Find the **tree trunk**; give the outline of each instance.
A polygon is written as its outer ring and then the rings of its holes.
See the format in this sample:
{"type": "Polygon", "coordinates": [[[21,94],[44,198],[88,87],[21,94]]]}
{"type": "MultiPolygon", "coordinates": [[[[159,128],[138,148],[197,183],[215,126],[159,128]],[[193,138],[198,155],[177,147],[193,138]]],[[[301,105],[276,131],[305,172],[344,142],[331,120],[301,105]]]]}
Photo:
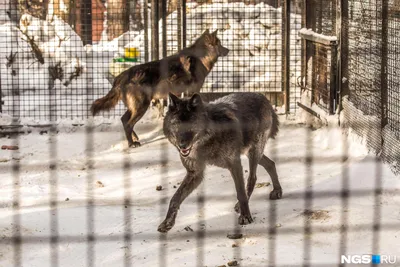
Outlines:
{"type": "Polygon", "coordinates": [[[172,13],[176,10],[177,10],[178,4],[178,0],[168,0],[167,9],[167,15],[171,14],[172,13]]]}
{"type": "Polygon", "coordinates": [[[140,1],[136,0],[130,0],[130,11],[132,22],[132,30],[140,31],[141,30],[145,27],[144,26],[142,22],[142,14],[141,16],[142,9],[141,11],[142,5],[141,7],[140,1]]]}
{"type": "Polygon", "coordinates": [[[7,7],[5,4],[5,6],[6,12],[11,22],[19,23],[20,17],[18,6],[18,0],[10,0],[7,7]]]}
{"type": "Polygon", "coordinates": [[[121,35],[129,30],[129,11],[128,4],[127,0],[109,0],[107,8],[107,30],[108,40],[111,40],[121,35]]]}

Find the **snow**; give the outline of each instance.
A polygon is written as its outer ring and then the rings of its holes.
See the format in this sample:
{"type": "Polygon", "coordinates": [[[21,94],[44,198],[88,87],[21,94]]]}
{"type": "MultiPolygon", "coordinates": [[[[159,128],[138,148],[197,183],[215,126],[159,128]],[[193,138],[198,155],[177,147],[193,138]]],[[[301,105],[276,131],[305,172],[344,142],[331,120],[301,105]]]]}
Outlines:
{"type": "Polygon", "coordinates": [[[329,36],[317,33],[312,30],[313,29],[302,28],[299,32],[299,34],[307,35],[309,36],[313,36],[315,38],[321,39],[332,42],[336,42],[338,40],[336,36],[329,36]]]}
{"type": "MultiPolygon", "coordinates": [[[[337,266],[340,259],[340,235],[343,219],[347,217],[346,254],[383,254],[399,256],[400,180],[373,156],[366,154],[365,148],[344,137],[339,128],[324,128],[314,131],[282,119],[282,126],[277,139],[269,141],[265,153],[275,161],[284,193],[283,199],[276,201],[267,200],[271,186],[256,188],[250,202],[250,207],[255,223],[242,227],[237,226],[237,215],[233,209],[236,197],[233,182],[227,170],[214,167],[208,168],[203,184],[182,204],[174,228],[166,235],[158,234],[157,227],[165,217],[168,203],[185,173],[176,150],[161,135],[161,120],[153,120],[156,111],[147,113],[138,126],[138,133],[143,139],[143,147],[128,150],[119,120],[96,126],[93,133],[86,133],[86,127],[66,127],[56,135],[35,133],[9,138],[0,138],[1,145],[19,144],[20,149],[16,151],[0,150],[0,251],[0,266],[12,266],[17,258],[23,266],[50,266],[51,249],[58,251],[59,266],[87,266],[88,258],[87,234],[95,235],[93,266],[123,266],[126,259],[134,266],[195,266],[198,260],[201,266],[219,266],[236,259],[241,266],[297,266],[305,261],[311,266],[337,266]],[[18,229],[22,236],[21,253],[14,257],[10,236],[18,229]],[[305,193],[311,189],[314,195],[308,208],[323,215],[317,218],[305,216],[305,193]],[[376,244],[372,244],[374,218],[377,214],[381,226],[376,244]],[[348,203],[344,206],[340,191],[347,184],[349,191],[348,203]],[[235,241],[226,238],[227,233],[242,232],[245,237],[235,241]],[[376,201],[373,193],[380,182],[382,186],[382,193],[376,201]],[[50,236],[59,233],[58,245],[50,245],[50,236]],[[132,233],[132,240],[125,244],[124,235],[126,228],[132,233]],[[310,223],[312,234],[303,235],[305,222],[310,223]],[[19,197],[19,210],[13,210],[12,203],[15,196],[19,197]],[[306,242],[310,244],[309,256],[305,255],[304,248],[306,242]],[[276,237],[267,235],[270,227],[276,230],[276,237]],[[19,173],[12,172],[14,164],[20,164],[19,173]],[[52,209],[49,204],[52,199],[56,201],[57,209],[52,209]],[[197,200],[203,196],[205,200],[204,204],[197,204],[197,200]],[[165,190],[155,191],[156,185],[162,185],[165,190]],[[306,155],[312,155],[311,164],[307,163],[306,155]],[[50,162],[56,164],[54,171],[49,168],[50,162]],[[185,226],[190,226],[194,231],[184,231],[185,226]],[[94,201],[92,206],[87,205],[90,198],[94,201]],[[131,204],[125,207],[126,196],[131,204]],[[123,168],[125,162],[129,163],[129,169],[123,168]],[[96,186],[99,180],[105,187],[96,186]],[[372,250],[373,246],[379,247],[378,251],[372,250]],[[91,233],[88,225],[93,225],[91,233]],[[197,240],[202,234],[204,239],[197,240]]],[[[257,183],[270,181],[268,174],[260,166],[257,183]]],[[[248,171],[248,160],[243,158],[244,169],[248,171]]]]}

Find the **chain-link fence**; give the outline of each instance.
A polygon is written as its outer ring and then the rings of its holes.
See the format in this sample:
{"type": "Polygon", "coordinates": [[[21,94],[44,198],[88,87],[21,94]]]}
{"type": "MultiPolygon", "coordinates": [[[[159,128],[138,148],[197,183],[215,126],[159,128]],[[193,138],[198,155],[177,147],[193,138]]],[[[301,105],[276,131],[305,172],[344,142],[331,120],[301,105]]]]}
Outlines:
{"type": "Polygon", "coordinates": [[[399,47],[397,41],[398,1],[361,1],[353,0],[340,3],[336,1],[310,1],[305,11],[307,28],[317,34],[308,34],[307,42],[310,47],[305,47],[306,54],[303,75],[306,81],[304,88],[312,91],[312,102],[331,114],[344,108],[343,112],[345,119],[342,123],[348,126],[364,138],[365,143],[374,151],[381,154],[383,158],[398,170],[399,158],[398,134],[399,132],[398,113],[399,108],[397,78],[396,69],[398,68],[396,59],[399,47]],[[336,58],[336,45],[326,50],[320,47],[322,42],[330,43],[338,40],[340,36],[339,50],[336,58]],[[336,81],[329,76],[342,77],[336,81]],[[342,99],[338,96],[339,87],[342,99]],[[341,102],[344,104],[337,110],[341,102]],[[336,72],[336,64],[339,64],[336,72]]]}
{"type": "Polygon", "coordinates": [[[346,49],[347,60],[341,64],[349,64],[344,77],[348,80],[344,86],[348,93],[349,109],[354,108],[362,112],[350,112],[345,114],[349,115],[350,125],[358,134],[364,137],[368,146],[381,155],[383,159],[393,165],[395,170],[399,171],[399,128],[398,111],[400,106],[399,97],[399,89],[396,82],[397,78],[396,69],[400,68],[396,62],[399,46],[397,41],[398,35],[397,27],[398,19],[396,13],[398,1],[357,1],[348,1],[348,13],[344,22],[348,36],[348,41],[346,49]]]}
{"type": "MultiPolygon", "coordinates": [[[[90,117],[89,111],[91,102],[106,94],[112,87],[114,78],[128,68],[171,55],[193,44],[205,30],[217,31],[222,44],[230,49],[228,56],[218,60],[202,87],[201,92],[219,94],[243,91],[264,93],[278,107],[286,106],[288,111],[295,111],[295,98],[299,96],[296,80],[301,70],[301,44],[298,32],[301,27],[301,9],[299,4],[294,1],[284,7],[284,1],[265,1],[247,3],[234,1],[218,4],[199,1],[155,1],[92,1],[32,2],[28,0],[19,2],[10,1],[4,4],[3,9],[1,31],[2,36],[1,45],[2,75],[0,84],[2,113],[17,118],[40,120],[45,123],[55,119],[82,119],[90,117]],[[50,109],[54,115],[50,119],[50,109]]],[[[102,117],[111,117],[123,115],[124,106],[120,104],[110,112],[102,113],[102,117]]]]}
{"type": "MultiPolygon", "coordinates": [[[[99,1],[67,0],[53,1],[9,0],[0,15],[0,54],[1,124],[6,127],[41,126],[40,133],[27,135],[6,134],[0,156],[0,266],[226,266],[342,266],[364,254],[396,254],[399,229],[397,178],[390,175],[377,157],[367,157],[360,162],[358,152],[345,136],[331,128],[316,130],[297,125],[281,116],[280,132],[276,140],[269,140],[265,152],[275,162],[284,190],[283,200],[269,201],[267,191],[273,186],[264,181],[275,167],[274,162],[260,171],[251,202],[253,224],[239,227],[234,207],[237,197],[230,174],[213,167],[208,168],[201,185],[183,204],[174,228],[167,234],[158,233],[157,228],[166,214],[168,201],[180,186],[185,175],[177,150],[163,137],[161,120],[145,118],[138,125],[143,142],[140,148],[127,148],[122,132],[110,118],[122,116],[126,109],[123,103],[95,118],[104,123],[89,121],[89,110],[94,100],[107,94],[119,75],[130,67],[169,56],[192,44],[206,29],[215,32],[230,53],[216,61],[201,90],[204,99],[235,92],[260,92],[265,94],[280,113],[296,112],[302,89],[312,91],[312,101],[328,113],[343,112],[345,120],[339,120],[365,138],[366,143],[392,165],[399,165],[399,81],[397,75],[399,44],[398,2],[385,0],[317,1],[287,0],[245,1],[99,1]]],[[[243,175],[247,176],[251,167],[243,163],[243,175]]]]}

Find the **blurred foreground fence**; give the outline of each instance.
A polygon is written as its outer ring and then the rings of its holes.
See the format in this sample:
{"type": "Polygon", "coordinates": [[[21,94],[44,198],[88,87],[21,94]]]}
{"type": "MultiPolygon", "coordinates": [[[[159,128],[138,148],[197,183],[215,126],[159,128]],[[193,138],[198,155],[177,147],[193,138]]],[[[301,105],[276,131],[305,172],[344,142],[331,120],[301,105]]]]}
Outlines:
{"type": "MultiPolygon", "coordinates": [[[[399,173],[400,165],[400,1],[392,0],[308,0],[228,1],[221,3],[210,1],[151,1],[127,0],[55,1],[12,0],[0,3],[0,73],[1,129],[18,128],[26,124],[36,126],[50,126],[49,143],[49,204],[52,215],[49,235],[23,236],[20,232],[20,200],[19,183],[23,174],[19,158],[12,163],[11,178],[15,194],[7,205],[12,208],[15,233],[1,239],[1,243],[12,242],[16,266],[20,266],[21,243],[48,243],[51,250],[51,266],[58,266],[58,243],[87,244],[87,266],[95,266],[95,243],[124,240],[125,266],[132,266],[134,261],[131,243],[136,238],[132,226],[131,172],[133,164],[127,152],[120,167],[105,162],[106,168],[121,168],[127,178],[121,186],[125,194],[115,206],[124,206],[123,219],[124,231],[114,235],[95,234],[95,203],[93,198],[87,197],[87,235],[61,235],[58,228],[58,171],[66,167],[58,163],[56,126],[62,119],[73,124],[85,124],[92,101],[108,92],[115,76],[130,66],[170,55],[191,44],[205,29],[218,30],[222,43],[231,50],[229,56],[220,60],[205,82],[202,93],[209,98],[237,91],[261,92],[266,95],[281,113],[292,114],[304,109],[317,116],[340,116],[340,122],[345,128],[356,132],[372,150],[376,152],[399,173]]],[[[373,220],[349,228],[347,210],[350,194],[345,185],[349,183],[347,169],[342,170],[343,187],[324,192],[312,192],[313,165],[347,161],[346,151],[342,157],[313,157],[312,137],[308,131],[304,156],[286,156],[280,159],[286,163],[304,164],[306,187],[305,194],[296,193],[291,195],[292,200],[304,203],[304,214],[310,209],[313,200],[334,197],[341,200],[341,223],[335,230],[340,238],[340,253],[346,252],[348,232],[370,231],[373,235],[373,246],[379,243],[379,231],[389,230],[398,231],[398,225],[380,225],[379,199],[381,194],[379,168],[376,175],[377,182],[372,190],[356,190],[351,193],[353,197],[366,196],[374,201],[373,220]]],[[[265,223],[268,236],[270,266],[279,266],[275,236],[279,234],[303,234],[303,266],[310,266],[307,262],[311,253],[311,234],[332,231],[329,227],[311,227],[311,222],[305,218],[303,226],[276,229],[277,205],[271,203],[265,223]]],[[[94,152],[96,148],[91,124],[87,124],[85,135],[85,167],[80,170],[87,174],[87,192],[91,196],[95,180],[94,152]]],[[[162,176],[168,172],[168,154],[166,142],[160,145],[161,160],[154,158],[162,176]]],[[[196,260],[199,267],[205,257],[202,245],[204,237],[200,231],[196,236],[199,247],[196,260]]],[[[124,108],[121,102],[114,111],[102,114],[98,119],[114,118],[123,114],[124,108]]],[[[160,243],[160,262],[166,262],[168,250],[160,243]]],[[[165,241],[166,237],[144,234],[145,239],[165,241]]],[[[204,204],[204,199],[198,196],[199,208],[204,204]]],[[[210,230],[212,236],[226,232],[210,230]]],[[[240,259],[241,247],[235,255],[240,259]]],[[[389,194],[397,194],[394,188],[389,194]]],[[[223,201],[217,195],[214,200],[223,201]]],[[[186,239],[186,234],[177,239],[186,239]]]]}

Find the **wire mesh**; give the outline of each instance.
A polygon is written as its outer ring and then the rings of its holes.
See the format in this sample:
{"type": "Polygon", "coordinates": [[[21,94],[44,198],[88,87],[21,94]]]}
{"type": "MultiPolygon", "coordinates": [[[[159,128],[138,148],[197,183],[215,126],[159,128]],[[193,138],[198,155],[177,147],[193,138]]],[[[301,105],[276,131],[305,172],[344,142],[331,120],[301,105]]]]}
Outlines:
{"type": "MultiPolygon", "coordinates": [[[[11,99],[10,95],[18,93],[21,97],[22,105],[26,107],[21,114],[21,118],[29,118],[47,123],[50,118],[47,112],[49,88],[54,88],[57,101],[52,108],[57,110],[57,119],[77,119],[82,122],[91,115],[87,103],[103,96],[112,88],[114,78],[127,68],[150,61],[155,44],[151,40],[154,22],[150,1],[115,1],[103,2],[99,0],[91,1],[70,1],[50,3],[47,17],[36,18],[33,10],[14,15],[15,24],[6,23],[2,25],[4,37],[2,54],[4,62],[1,83],[3,113],[13,116],[11,99]],[[12,79],[20,79],[20,88],[11,88],[12,79]],[[85,87],[92,82],[94,87],[88,92],[85,87]],[[19,39],[18,47],[12,38],[17,35],[19,39]],[[137,57],[131,58],[126,57],[135,53],[137,57]],[[16,69],[16,63],[21,61],[20,67],[16,69]],[[89,69],[88,64],[92,64],[93,68],[89,69]]],[[[190,1],[182,8],[183,2],[176,5],[174,10],[169,3],[165,19],[160,18],[159,26],[159,50],[166,46],[166,56],[172,55],[184,47],[191,45],[206,29],[217,30],[223,45],[227,46],[231,51],[226,58],[221,58],[207,78],[202,89],[202,93],[226,93],[240,91],[255,91],[264,93],[273,100],[276,106],[283,106],[282,84],[283,39],[281,1],[272,1],[251,3],[233,2],[218,5],[207,3],[190,1]],[[162,34],[166,34],[166,42],[161,41],[162,34]]],[[[301,26],[301,9],[297,1],[292,1],[294,13],[290,17],[290,57],[290,80],[293,99],[299,96],[296,81],[301,68],[301,44],[298,32],[301,26]]],[[[111,118],[122,115],[124,111],[123,104],[119,103],[115,109],[99,114],[103,118],[111,118]]],[[[10,13],[17,13],[17,7],[10,4],[6,9],[10,13]]],[[[290,104],[292,111],[295,106],[295,99],[290,104]]]]}
{"type": "Polygon", "coordinates": [[[388,8],[388,19],[387,48],[387,123],[383,138],[385,139],[384,157],[386,157],[388,162],[394,165],[397,171],[400,171],[400,153],[398,153],[400,137],[400,86],[399,73],[400,41],[399,37],[400,17],[400,1],[390,1],[388,8]]]}
{"type": "MultiPolygon", "coordinates": [[[[398,217],[381,208],[383,196],[395,204],[398,188],[384,188],[382,165],[377,158],[365,159],[374,173],[373,186],[357,188],[354,184],[363,183],[348,165],[350,150],[346,138],[336,140],[335,145],[343,147],[338,154],[323,156],[315,143],[318,138],[311,130],[283,123],[281,139],[269,142],[268,152],[277,164],[277,169],[293,184],[283,200],[287,208],[279,202],[268,201],[265,192],[252,197],[251,201],[256,221],[251,227],[239,227],[234,211],[222,211],[218,205],[232,204],[236,197],[215,186],[216,180],[231,187],[233,182],[225,174],[212,169],[181,214],[181,222],[170,235],[157,234],[155,225],[164,217],[169,197],[183,175],[176,152],[165,140],[151,139],[151,126],[143,128],[150,136],[142,149],[127,151],[121,148],[119,129],[99,126],[88,120],[82,128],[69,128],[70,133],[58,134],[59,119],[87,118],[92,101],[110,91],[114,77],[130,66],[167,56],[190,44],[206,29],[215,30],[232,53],[226,58],[221,58],[206,81],[202,92],[216,95],[240,91],[261,92],[271,97],[277,106],[284,103],[282,93],[284,56],[288,56],[289,110],[295,110],[301,92],[296,80],[301,74],[301,41],[298,32],[305,23],[302,17],[303,1],[290,1],[288,21],[283,21],[282,1],[215,3],[196,1],[166,2],[146,1],[112,2],[64,2],[73,15],[52,7],[55,15],[46,20],[20,13],[9,4],[3,10],[9,11],[0,26],[2,63],[0,80],[2,113],[13,117],[13,124],[20,123],[15,119],[34,118],[33,125],[45,122],[50,123],[48,135],[39,135],[27,141],[24,135],[11,136],[11,144],[28,153],[22,154],[17,150],[10,153],[10,163],[0,164],[2,189],[0,207],[8,209],[2,216],[11,226],[0,235],[0,266],[4,258],[7,266],[23,266],[26,262],[43,266],[181,266],[209,266],[236,260],[242,266],[340,266],[340,256],[351,252],[378,253],[385,243],[381,236],[398,236],[398,217]],[[353,236],[368,236],[364,240],[370,240],[362,249],[350,247],[353,236]],[[225,241],[227,232],[245,234],[241,241],[225,241]],[[314,217],[317,208],[327,221],[332,216],[338,220],[329,223],[314,217]],[[357,216],[365,205],[369,215],[360,223],[357,216]],[[148,180],[155,173],[162,190],[154,192],[155,180],[148,180]],[[290,30],[287,48],[283,42],[285,25],[290,30]],[[340,180],[340,186],[323,182],[333,177],[340,180]],[[35,214],[41,214],[35,219],[48,221],[45,227],[32,219],[35,214]],[[69,183],[74,184],[67,192],[57,190],[69,183]],[[137,62],[121,60],[127,54],[136,58],[137,62]],[[322,179],[319,166],[328,166],[322,179]],[[75,214],[72,210],[82,206],[86,207],[75,214]],[[206,214],[211,206],[216,214],[206,214]],[[325,240],[326,234],[330,237],[333,245],[325,240]],[[33,153],[39,153],[40,159],[34,159],[33,153]],[[44,243],[49,248],[38,251],[44,243]],[[328,254],[321,247],[333,249],[328,254]],[[156,13],[152,6],[162,7],[156,13]],[[153,21],[159,14],[161,21],[153,21]],[[340,203],[332,209],[332,202],[340,203]],[[40,150],[45,145],[48,153],[40,150]],[[186,221],[194,222],[190,228],[186,221]],[[73,139],[75,134],[82,137],[73,139]],[[77,146],[80,154],[75,154],[77,146]]],[[[350,1],[349,45],[349,66],[350,101],[366,115],[377,116],[380,127],[382,117],[382,61],[381,24],[378,1],[350,1]]],[[[398,163],[399,87],[397,75],[398,57],[398,19],[392,2],[389,6],[387,60],[387,125],[372,134],[384,138],[384,156],[398,163]]],[[[314,100],[327,109],[330,95],[331,56],[326,47],[314,44],[318,81],[313,82],[314,100]]],[[[333,0],[317,6],[317,10],[322,10],[318,28],[321,33],[334,34],[335,26],[333,0]]],[[[101,114],[100,119],[120,116],[125,110],[121,102],[113,111],[101,114]]],[[[350,125],[357,130],[370,127],[360,115],[358,122],[350,125]]]]}
{"type": "MultiPolygon", "coordinates": [[[[282,1],[259,1],[249,2],[231,1],[216,5],[211,2],[188,1],[186,5],[186,45],[191,45],[207,28],[211,31],[218,30],[218,36],[223,44],[231,50],[226,58],[220,58],[207,78],[202,88],[202,93],[229,93],[241,91],[267,93],[277,106],[283,105],[282,84],[283,41],[282,1]]],[[[291,38],[293,37],[291,53],[294,59],[290,62],[292,67],[292,76],[295,77],[296,71],[300,70],[300,60],[301,46],[297,32],[300,28],[301,18],[299,14],[294,13],[291,22],[292,27],[291,38]]]]}
{"type": "Polygon", "coordinates": [[[398,130],[398,112],[399,102],[396,70],[398,66],[396,59],[398,54],[397,28],[398,20],[396,13],[398,3],[394,1],[355,1],[349,1],[348,35],[349,33],[348,56],[349,72],[348,76],[349,86],[349,99],[361,113],[351,119],[358,121],[353,127],[360,136],[368,136],[366,140],[367,145],[374,151],[381,154],[383,159],[392,165],[395,171],[399,171],[399,157],[397,144],[399,139],[398,130]]]}

